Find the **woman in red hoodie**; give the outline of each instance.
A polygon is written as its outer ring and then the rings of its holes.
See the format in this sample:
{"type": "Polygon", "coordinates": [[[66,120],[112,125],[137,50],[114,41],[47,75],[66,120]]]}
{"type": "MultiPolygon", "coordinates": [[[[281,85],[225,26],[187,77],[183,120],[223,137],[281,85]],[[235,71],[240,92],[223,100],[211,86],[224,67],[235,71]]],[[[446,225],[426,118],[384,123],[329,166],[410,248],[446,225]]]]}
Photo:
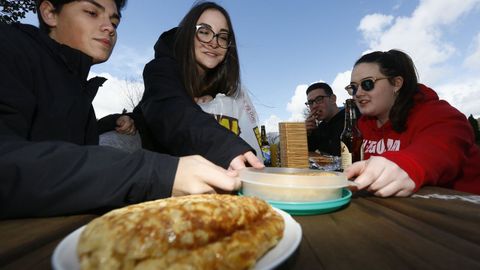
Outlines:
{"type": "Polygon", "coordinates": [[[418,83],[415,67],[409,55],[397,50],[385,52],[376,51],[365,55],[356,61],[351,76],[351,83],[345,88],[353,96],[362,115],[358,124],[364,138],[364,160],[353,164],[345,171],[348,178],[356,177],[355,181],[360,189],[366,189],[380,197],[397,196],[409,196],[425,185],[435,185],[473,193],[480,194],[480,149],[475,143],[474,133],[465,115],[443,100],[431,89],[424,85],[418,83]]]}

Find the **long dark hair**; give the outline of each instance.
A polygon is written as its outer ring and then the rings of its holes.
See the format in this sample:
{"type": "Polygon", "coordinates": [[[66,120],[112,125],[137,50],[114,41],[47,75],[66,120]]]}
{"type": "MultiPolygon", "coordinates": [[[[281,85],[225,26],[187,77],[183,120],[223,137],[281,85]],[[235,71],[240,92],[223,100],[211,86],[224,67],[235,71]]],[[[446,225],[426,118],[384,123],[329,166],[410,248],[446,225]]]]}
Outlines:
{"type": "Polygon", "coordinates": [[[199,2],[192,7],[179,24],[174,47],[174,53],[181,70],[186,90],[192,98],[206,95],[210,95],[214,96],[219,93],[230,95],[235,94],[240,84],[240,70],[235,37],[230,17],[224,8],[213,2],[199,2]],[[195,59],[195,53],[194,42],[196,30],[195,26],[199,18],[206,9],[214,9],[219,11],[225,16],[228,26],[230,34],[231,44],[228,48],[223,62],[213,69],[206,72],[205,76],[200,76],[195,59]]]}
{"type": "Polygon", "coordinates": [[[393,49],[386,52],[377,51],[364,55],[355,62],[355,66],[361,63],[377,63],[382,74],[389,78],[390,83],[394,84],[394,77],[401,76],[403,79],[403,86],[398,90],[398,95],[390,111],[389,116],[393,129],[400,133],[407,129],[407,119],[410,111],[414,105],[414,97],[418,90],[418,80],[415,66],[411,58],[405,52],[393,49]]]}
{"type": "MultiPolygon", "coordinates": [[[[41,13],[39,9],[41,3],[47,0],[36,0],[36,11],[39,23],[39,28],[44,32],[48,34],[49,34],[51,30],[49,26],[45,23],[42,17],[41,13]]],[[[79,0],[48,0],[51,3],[55,9],[56,13],[60,13],[64,5],[79,0]]],[[[120,12],[124,7],[126,4],[127,0],[114,0],[115,4],[116,4],[118,13],[121,18],[121,12],[120,12]]]]}

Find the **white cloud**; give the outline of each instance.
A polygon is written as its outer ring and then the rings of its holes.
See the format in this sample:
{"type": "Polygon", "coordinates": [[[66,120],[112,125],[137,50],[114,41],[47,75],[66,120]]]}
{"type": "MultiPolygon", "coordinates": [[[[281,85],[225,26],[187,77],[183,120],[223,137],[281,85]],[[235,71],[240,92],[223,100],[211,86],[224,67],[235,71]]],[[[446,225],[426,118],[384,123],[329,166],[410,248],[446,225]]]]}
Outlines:
{"type": "Polygon", "coordinates": [[[378,39],[384,29],[391,24],[394,18],[393,16],[385,15],[376,13],[369,15],[365,16],[360,22],[358,29],[364,34],[366,40],[373,39],[378,39]]]}
{"type": "Polygon", "coordinates": [[[337,97],[337,103],[336,101],[337,106],[342,107],[345,102],[346,99],[351,98],[345,89],[345,86],[349,84],[351,75],[351,70],[342,73],[338,73],[331,86],[334,92],[337,97]]]}
{"type": "Polygon", "coordinates": [[[463,64],[464,67],[471,70],[475,70],[479,71],[480,69],[480,32],[474,39],[472,44],[472,48],[473,52],[466,58],[463,64]]]}
{"type": "Polygon", "coordinates": [[[368,51],[377,50],[388,50],[394,48],[401,49],[410,55],[414,61],[421,77],[421,81],[426,81],[433,83],[447,75],[449,70],[445,63],[457,52],[454,44],[444,39],[445,26],[453,23],[463,15],[469,12],[480,4],[480,0],[453,1],[449,0],[422,0],[410,17],[396,17],[393,23],[388,27],[383,29],[383,33],[377,30],[387,25],[386,23],[388,16],[383,17],[379,14],[368,15],[363,18],[358,28],[369,45],[368,51]],[[373,27],[369,21],[380,21],[382,27],[373,27]]]}
{"type": "Polygon", "coordinates": [[[445,100],[458,109],[468,117],[471,113],[476,118],[480,117],[480,108],[479,104],[480,96],[480,78],[471,78],[465,81],[459,82],[450,83],[436,86],[434,90],[436,90],[440,98],[445,100]]]}
{"type": "Polygon", "coordinates": [[[454,22],[462,15],[470,11],[475,8],[475,6],[479,4],[479,0],[465,0],[461,1],[449,0],[421,0],[420,4],[414,12],[412,18],[426,26],[426,27],[444,24],[446,25],[454,22]]]}
{"type": "Polygon", "coordinates": [[[275,115],[270,115],[269,118],[266,119],[264,123],[266,130],[268,133],[273,132],[279,132],[278,123],[283,121],[282,119],[275,115]]]}
{"type": "Polygon", "coordinates": [[[97,118],[101,118],[104,116],[115,113],[121,113],[124,108],[131,112],[132,106],[129,101],[130,89],[143,89],[143,82],[135,82],[127,80],[117,78],[108,73],[104,73],[96,74],[92,72],[89,75],[89,77],[99,76],[104,77],[108,80],[99,89],[95,98],[93,104],[97,118]]]}
{"type": "Polygon", "coordinates": [[[291,113],[290,117],[289,117],[288,121],[294,121],[292,122],[300,121],[304,121],[304,113],[306,106],[305,107],[306,95],[306,90],[309,86],[305,84],[301,84],[296,87],[295,93],[292,97],[290,101],[287,105],[287,111],[291,113]]]}

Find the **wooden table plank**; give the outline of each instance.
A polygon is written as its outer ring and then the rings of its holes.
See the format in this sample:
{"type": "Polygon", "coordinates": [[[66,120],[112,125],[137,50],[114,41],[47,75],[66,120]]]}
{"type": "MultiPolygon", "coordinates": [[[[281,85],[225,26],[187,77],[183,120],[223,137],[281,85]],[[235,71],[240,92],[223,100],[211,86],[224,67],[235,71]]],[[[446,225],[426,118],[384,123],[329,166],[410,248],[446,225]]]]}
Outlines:
{"type": "Polygon", "coordinates": [[[349,269],[357,265],[367,269],[442,269],[446,267],[456,268],[460,265],[466,269],[480,269],[480,243],[457,235],[455,230],[450,228],[454,222],[455,227],[467,226],[465,230],[473,232],[475,238],[480,234],[478,230],[480,219],[478,215],[480,209],[478,205],[468,203],[465,207],[472,208],[473,215],[467,215],[468,222],[463,221],[461,217],[457,220],[458,214],[450,215],[450,211],[458,212],[459,207],[464,209],[464,202],[454,202],[444,201],[431,203],[434,209],[445,203],[449,206],[439,207],[445,210],[438,220],[434,219],[435,212],[428,207],[418,206],[426,203],[412,198],[392,198],[384,199],[373,197],[354,198],[348,207],[340,211],[324,215],[312,216],[300,216],[294,218],[301,224],[306,239],[313,244],[312,249],[317,259],[315,266],[320,269],[349,269]],[[453,204],[457,206],[448,207],[453,204]]]}
{"type": "MultiPolygon", "coordinates": [[[[87,223],[95,217],[95,215],[77,215],[75,216],[62,217],[42,218],[28,219],[6,220],[0,221],[0,266],[9,264],[11,262],[25,256],[27,253],[31,253],[41,249],[45,246],[64,237],[77,228],[87,223]]],[[[54,250],[52,248],[50,252],[54,250]]]]}
{"type": "MultiPolygon", "coordinates": [[[[308,240],[303,236],[300,244],[296,251],[288,258],[287,258],[285,262],[280,265],[277,270],[296,269],[310,269],[312,265],[316,265],[318,261],[315,254],[312,250],[311,246],[308,240]]],[[[317,267],[315,269],[323,269],[317,267]]]]}
{"type": "Polygon", "coordinates": [[[28,253],[21,257],[19,257],[12,261],[8,264],[1,267],[2,270],[8,270],[29,269],[44,270],[52,269],[52,265],[51,262],[53,251],[63,238],[63,237],[46,244],[38,249],[32,251],[28,253]]]}

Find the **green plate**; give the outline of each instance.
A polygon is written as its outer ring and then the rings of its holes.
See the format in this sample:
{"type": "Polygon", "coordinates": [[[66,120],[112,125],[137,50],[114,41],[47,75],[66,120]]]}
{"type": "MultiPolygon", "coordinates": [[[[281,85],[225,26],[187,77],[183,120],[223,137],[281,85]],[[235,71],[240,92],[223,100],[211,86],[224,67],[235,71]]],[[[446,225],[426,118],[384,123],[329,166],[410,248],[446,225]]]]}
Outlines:
{"type": "MultiPolygon", "coordinates": [[[[342,197],[338,199],[325,201],[311,202],[287,202],[275,201],[267,200],[268,203],[275,207],[283,210],[287,212],[292,215],[312,215],[323,214],[335,211],[341,208],[345,205],[348,204],[351,198],[352,194],[350,190],[344,188],[342,191],[342,197]]],[[[243,194],[239,192],[239,196],[243,194]]]]}

